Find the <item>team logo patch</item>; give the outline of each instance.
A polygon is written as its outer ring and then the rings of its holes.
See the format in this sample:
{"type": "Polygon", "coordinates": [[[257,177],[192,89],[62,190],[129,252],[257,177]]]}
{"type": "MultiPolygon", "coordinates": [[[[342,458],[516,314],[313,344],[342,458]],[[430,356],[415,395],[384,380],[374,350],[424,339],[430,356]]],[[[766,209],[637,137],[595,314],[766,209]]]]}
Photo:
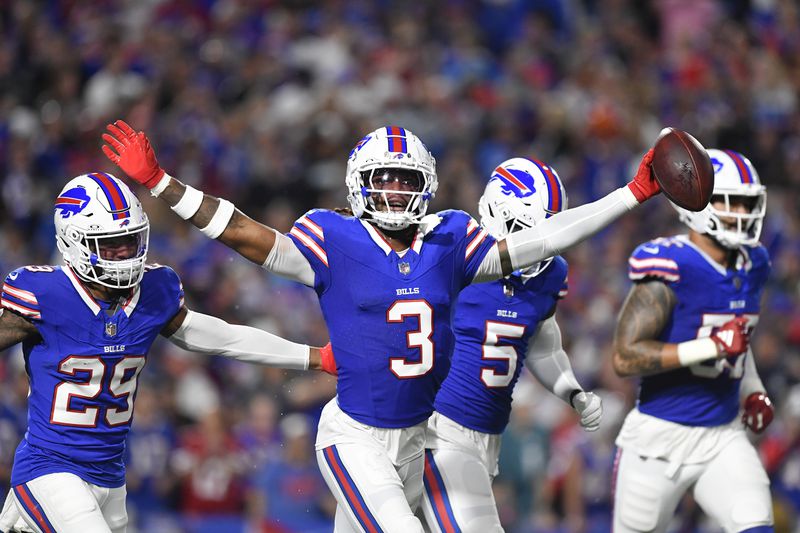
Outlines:
{"type": "Polygon", "coordinates": [[[107,322],[105,325],[105,334],[110,337],[116,336],[117,332],[117,324],[112,322],[107,322]]]}
{"type": "Polygon", "coordinates": [[[76,187],[67,191],[66,191],[57,198],[55,202],[55,208],[60,211],[62,218],[68,218],[83,211],[90,199],[86,191],[83,187],[76,187]]]}
{"type": "Polygon", "coordinates": [[[407,262],[401,262],[398,264],[398,268],[401,274],[406,275],[410,273],[410,264],[407,262]]]}
{"type": "Polygon", "coordinates": [[[501,184],[501,189],[505,195],[523,198],[533,195],[536,191],[534,183],[534,178],[526,172],[519,170],[497,167],[492,176],[491,180],[499,180],[501,184]]]}

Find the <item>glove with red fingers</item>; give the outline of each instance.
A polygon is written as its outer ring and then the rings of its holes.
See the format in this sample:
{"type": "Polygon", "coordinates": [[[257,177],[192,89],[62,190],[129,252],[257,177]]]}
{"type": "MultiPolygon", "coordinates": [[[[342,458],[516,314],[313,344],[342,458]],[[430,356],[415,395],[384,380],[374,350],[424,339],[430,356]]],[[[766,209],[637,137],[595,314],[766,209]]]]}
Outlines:
{"type": "Polygon", "coordinates": [[[627,185],[640,204],[661,192],[661,188],[653,175],[651,166],[653,158],[654,150],[651,148],[643,157],[640,163],[637,171],[633,179],[627,185]]]}
{"type": "Polygon", "coordinates": [[[747,326],[747,320],[743,317],[736,317],[718,328],[714,328],[710,336],[711,340],[716,344],[718,354],[718,358],[727,357],[734,357],[744,353],[747,349],[749,341],[749,336],[747,326]]]}
{"type": "Polygon", "coordinates": [[[748,428],[755,433],[760,434],[767,428],[774,418],[774,411],[771,400],[764,392],[754,392],[747,397],[744,403],[744,412],[742,418],[742,423],[748,428]]]}
{"type": "Polygon", "coordinates": [[[165,172],[159,165],[154,152],[148,139],[143,132],[137,132],[123,120],[118,120],[114,123],[106,126],[109,133],[102,134],[103,140],[109,144],[101,146],[104,154],[134,180],[152,190],[163,177],[165,172]]]}
{"type": "Polygon", "coordinates": [[[329,374],[334,376],[338,374],[337,367],[333,352],[331,343],[329,341],[324,347],[320,348],[320,358],[321,370],[329,374]]]}

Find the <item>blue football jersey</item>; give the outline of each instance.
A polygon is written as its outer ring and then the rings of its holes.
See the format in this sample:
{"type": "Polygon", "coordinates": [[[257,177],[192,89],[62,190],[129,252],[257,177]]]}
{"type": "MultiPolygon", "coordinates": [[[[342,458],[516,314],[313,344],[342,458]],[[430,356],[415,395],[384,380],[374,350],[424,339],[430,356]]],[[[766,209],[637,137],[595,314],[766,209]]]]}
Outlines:
{"type": "Polygon", "coordinates": [[[12,484],[16,485],[48,473],[71,472],[85,480],[101,486],[114,487],[124,484],[125,473],[123,460],[126,437],[130,429],[138,377],[146,361],[146,355],[156,337],[183,305],[183,290],[177,274],[168,267],[148,266],[139,285],[110,317],[107,311],[109,304],[94,299],[69,267],[32,266],[18,269],[7,275],[2,291],[2,306],[26,317],[35,324],[41,337],[22,343],[26,369],[30,380],[27,433],[17,449],[12,474],[12,484]]]}
{"type": "MultiPolygon", "coordinates": [[[[698,248],[685,236],[657,239],[641,245],[634,251],[629,260],[629,277],[634,281],[657,279],[668,285],[678,298],[669,321],[658,340],[668,343],[677,343],[710,336],[711,330],[738,316],[747,317],[751,331],[758,321],[761,296],[771,268],[767,250],[762,246],[742,247],[735,267],[727,269],[714,261],[698,248]]],[[[744,354],[734,359],[709,360],[702,363],[642,378],[639,392],[638,407],[641,412],[670,421],[691,426],[718,426],[732,421],[739,411],[739,387],[744,368],[744,359],[748,355],[744,354]]]]}
{"type": "Polygon", "coordinates": [[[467,214],[460,211],[446,211],[426,217],[409,249],[401,256],[394,252],[376,229],[360,219],[324,210],[312,210],[298,220],[289,234],[315,271],[315,287],[328,328],[338,370],[337,393],[340,408],[356,420],[376,427],[391,428],[409,427],[427,419],[432,412],[435,393],[447,373],[452,346],[451,315],[458,293],[471,282],[481,262],[495,241],[467,214]]]}
{"type": "Polygon", "coordinates": [[[521,371],[530,341],[539,323],[550,315],[559,299],[567,295],[567,262],[558,255],[542,273],[526,281],[516,274],[504,280],[472,285],[463,290],[457,301],[453,327],[455,343],[450,370],[435,399],[435,410],[464,426],[481,432],[496,434],[502,433],[508,423],[512,401],[512,393],[521,371]]]}

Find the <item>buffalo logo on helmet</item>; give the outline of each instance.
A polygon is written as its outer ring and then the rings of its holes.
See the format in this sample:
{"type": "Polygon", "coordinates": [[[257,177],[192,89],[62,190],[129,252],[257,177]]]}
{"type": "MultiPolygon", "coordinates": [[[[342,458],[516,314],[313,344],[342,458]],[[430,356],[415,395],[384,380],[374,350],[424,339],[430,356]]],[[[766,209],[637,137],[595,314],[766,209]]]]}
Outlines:
{"type": "Polygon", "coordinates": [[[492,175],[491,180],[500,180],[503,193],[509,196],[514,196],[520,198],[524,198],[533,195],[536,191],[534,183],[534,178],[527,172],[510,168],[497,167],[492,175]]]}
{"type": "Polygon", "coordinates": [[[90,199],[86,191],[83,187],[76,187],[63,192],[55,201],[55,208],[60,211],[62,218],[68,218],[83,211],[90,199]]]}
{"type": "Polygon", "coordinates": [[[370,139],[372,135],[368,135],[358,141],[351,151],[349,155],[349,159],[353,159],[355,156],[361,149],[370,139]]]}

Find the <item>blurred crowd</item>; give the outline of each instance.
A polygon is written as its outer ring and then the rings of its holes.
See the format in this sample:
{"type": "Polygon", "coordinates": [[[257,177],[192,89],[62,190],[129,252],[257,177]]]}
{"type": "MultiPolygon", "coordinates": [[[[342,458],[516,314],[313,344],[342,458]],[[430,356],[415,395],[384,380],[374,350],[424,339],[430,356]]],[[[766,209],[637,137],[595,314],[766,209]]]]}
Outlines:
{"type": "MultiPolygon", "coordinates": [[[[151,136],[162,166],[185,182],[234,202],[242,211],[284,232],[308,208],[345,206],[344,172],[348,151],[367,131],[393,123],[416,132],[437,158],[439,189],[432,209],[457,208],[477,215],[477,200],[495,164],[512,156],[533,156],[554,166],[564,180],[572,206],[590,201],[625,183],[664,125],[693,133],[705,146],[738,150],[752,160],[769,192],[763,242],[773,257],[773,273],[753,344],[759,371],[777,410],[776,420],[757,444],[772,480],[778,531],[796,531],[800,505],[800,207],[800,10],[795,0],[116,0],[0,1],[0,267],[3,273],[25,264],[57,264],[51,202],[68,178],[94,170],[115,171],[100,153],[100,134],[107,122],[121,117],[151,136]]],[[[128,449],[128,505],[133,531],[262,532],[331,531],[334,503],[317,469],[312,446],[320,407],[334,394],[335,382],[327,376],[269,369],[183,352],[166,341],[155,345],[142,376],[128,449]]],[[[578,380],[604,397],[603,428],[594,435],[580,431],[570,409],[524,375],[516,392],[512,421],[504,437],[496,497],[507,532],[609,531],[614,436],[635,398],[636,380],[616,378],[609,361],[616,314],[630,286],[626,273],[627,256],[642,240],[684,232],[667,201],[658,198],[567,254],[570,291],[557,313],[578,380]]],[[[313,291],[267,274],[185,224],[139,188],[152,223],[150,261],[172,265],[181,276],[190,307],[317,346],[327,343],[327,332],[313,291]]],[[[14,450],[25,429],[27,383],[19,347],[0,356],[0,489],[6,489],[14,450]]],[[[688,497],[675,520],[675,531],[714,531],[688,497]]]]}

